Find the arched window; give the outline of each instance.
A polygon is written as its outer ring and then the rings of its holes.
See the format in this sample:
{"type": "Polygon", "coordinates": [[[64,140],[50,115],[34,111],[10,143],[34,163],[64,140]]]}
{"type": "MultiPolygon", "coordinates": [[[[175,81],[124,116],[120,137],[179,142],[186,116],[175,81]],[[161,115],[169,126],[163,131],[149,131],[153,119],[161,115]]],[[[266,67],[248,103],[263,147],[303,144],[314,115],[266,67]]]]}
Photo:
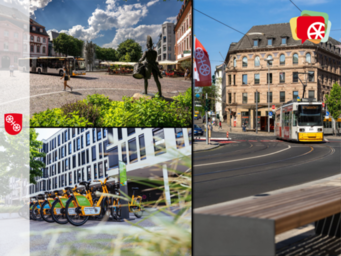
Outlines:
{"type": "Polygon", "coordinates": [[[280,65],[285,65],[285,56],[286,55],[282,54],[280,56],[280,65]]]}
{"type": "Polygon", "coordinates": [[[247,67],[248,61],[247,62],[247,57],[243,57],[242,61],[242,65],[243,67],[247,67]]]}
{"type": "Polygon", "coordinates": [[[43,53],[45,53],[45,47],[43,47],[42,50],[43,53]]]}
{"type": "Polygon", "coordinates": [[[307,63],[311,63],[311,55],[312,54],[308,53],[306,55],[306,61],[307,63]]]}
{"type": "Polygon", "coordinates": [[[236,57],[234,57],[233,62],[233,67],[236,67],[237,66],[236,61],[236,57]]]}
{"type": "MultiPolygon", "coordinates": [[[[272,62],[274,61],[270,61],[266,63],[270,66],[272,66],[272,62]]],[[[270,59],[271,58],[272,60],[272,56],[270,55],[268,55],[267,58],[270,59]]]]}
{"type": "Polygon", "coordinates": [[[254,63],[255,67],[261,66],[260,65],[260,60],[259,56],[256,56],[255,59],[254,63]]]}
{"type": "Polygon", "coordinates": [[[37,42],[40,42],[40,37],[37,37],[37,42]]]}
{"type": "Polygon", "coordinates": [[[296,53],[294,54],[293,55],[293,64],[298,64],[298,54],[296,53]]]}

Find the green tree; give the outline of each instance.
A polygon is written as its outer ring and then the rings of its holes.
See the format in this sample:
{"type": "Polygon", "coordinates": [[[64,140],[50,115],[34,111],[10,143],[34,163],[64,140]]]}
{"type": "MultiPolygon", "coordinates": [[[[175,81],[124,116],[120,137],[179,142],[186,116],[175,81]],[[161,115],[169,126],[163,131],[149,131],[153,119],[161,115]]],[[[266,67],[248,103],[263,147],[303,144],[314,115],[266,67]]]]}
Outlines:
{"type": "Polygon", "coordinates": [[[102,61],[116,61],[118,60],[117,55],[117,53],[115,49],[111,48],[103,48],[98,46],[97,45],[95,49],[96,57],[96,58],[102,61]]]}
{"type": "Polygon", "coordinates": [[[59,53],[65,54],[69,56],[82,56],[83,45],[84,43],[83,41],[73,37],[64,33],[60,33],[57,38],[56,37],[53,41],[53,46],[55,51],[59,53]]]}
{"type": "Polygon", "coordinates": [[[196,107],[197,110],[201,112],[204,108],[206,104],[206,92],[207,94],[208,99],[210,99],[211,110],[215,112],[215,103],[221,101],[221,96],[218,90],[218,87],[214,85],[210,85],[212,86],[202,87],[196,87],[195,90],[195,95],[198,94],[200,95],[199,98],[196,98],[196,102],[197,102],[203,107],[196,107]]]}
{"type": "Polygon", "coordinates": [[[32,127],[30,130],[30,183],[36,184],[35,177],[37,177],[42,176],[42,172],[41,169],[45,167],[45,163],[44,163],[38,159],[46,156],[46,154],[42,152],[39,152],[39,149],[41,149],[43,144],[42,142],[37,140],[38,134],[32,127]]]}
{"type": "Polygon", "coordinates": [[[337,83],[335,83],[332,88],[329,95],[327,93],[325,103],[326,103],[328,110],[335,121],[336,120],[337,120],[341,114],[341,88],[339,84],[337,83]]]}
{"type": "Polygon", "coordinates": [[[128,54],[130,58],[130,61],[135,62],[139,61],[139,60],[142,56],[142,50],[141,46],[134,40],[132,39],[128,39],[121,43],[120,43],[117,49],[118,57],[119,61],[126,61],[127,57],[126,55],[128,54]]]}

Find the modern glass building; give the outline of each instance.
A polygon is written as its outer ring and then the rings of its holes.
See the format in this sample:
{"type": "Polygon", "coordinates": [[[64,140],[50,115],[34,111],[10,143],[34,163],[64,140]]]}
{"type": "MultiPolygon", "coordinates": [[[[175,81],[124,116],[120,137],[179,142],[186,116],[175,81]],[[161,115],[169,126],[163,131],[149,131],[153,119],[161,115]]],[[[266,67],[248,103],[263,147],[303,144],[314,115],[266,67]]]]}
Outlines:
{"type": "Polygon", "coordinates": [[[62,189],[68,186],[74,186],[82,181],[92,181],[96,179],[102,180],[106,177],[111,176],[118,182],[119,168],[119,161],[126,163],[126,167],[128,178],[128,188],[135,185],[129,182],[129,177],[142,177],[146,178],[156,175],[162,177],[166,170],[173,170],[176,165],[176,170],[182,172],[188,170],[188,166],[181,164],[181,158],[191,156],[192,132],[190,128],[91,128],[66,128],[60,130],[49,138],[43,141],[43,146],[41,150],[46,153],[46,157],[41,159],[47,167],[42,170],[43,176],[36,178],[37,184],[31,184],[29,188],[30,197],[48,191],[62,189]]]}

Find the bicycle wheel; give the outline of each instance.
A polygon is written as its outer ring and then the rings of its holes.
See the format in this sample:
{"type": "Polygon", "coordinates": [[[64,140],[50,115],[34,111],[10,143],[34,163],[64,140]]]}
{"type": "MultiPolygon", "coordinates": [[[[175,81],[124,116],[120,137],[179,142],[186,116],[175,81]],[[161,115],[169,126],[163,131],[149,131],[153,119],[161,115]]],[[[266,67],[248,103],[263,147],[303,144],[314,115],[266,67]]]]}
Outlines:
{"type": "Polygon", "coordinates": [[[46,201],[42,204],[40,214],[41,212],[41,218],[45,221],[50,223],[54,222],[54,221],[51,214],[51,210],[48,202],[46,201]]]}
{"type": "Polygon", "coordinates": [[[75,199],[76,198],[72,197],[70,198],[69,198],[66,204],[65,211],[66,217],[69,222],[73,225],[76,226],[80,226],[84,224],[88,221],[89,217],[90,216],[82,216],[80,207],[77,207],[77,204],[75,199]],[[75,205],[76,207],[74,207],[75,205]]]}
{"type": "Polygon", "coordinates": [[[65,208],[62,208],[61,203],[60,205],[59,199],[56,199],[53,203],[51,209],[51,214],[54,221],[59,224],[67,224],[68,222],[65,212],[65,208]],[[62,213],[60,214],[55,214],[55,209],[58,212],[62,213]]]}
{"type": "Polygon", "coordinates": [[[139,206],[141,202],[139,201],[141,200],[137,199],[136,202],[137,205],[134,205],[130,207],[131,210],[137,218],[141,218],[143,213],[141,207],[139,206]]]}
{"type": "Polygon", "coordinates": [[[109,209],[111,209],[111,213],[112,217],[116,220],[119,220],[121,216],[121,212],[119,202],[118,204],[116,200],[114,200],[114,201],[111,208],[109,209]]]}
{"type": "Polygon", "coordinates": [[[37,202],[33,205],[32,210],[32,216],[33,220],[41,221],[42,219],[40,212],[40,206],[38,202],[37,202]]]}

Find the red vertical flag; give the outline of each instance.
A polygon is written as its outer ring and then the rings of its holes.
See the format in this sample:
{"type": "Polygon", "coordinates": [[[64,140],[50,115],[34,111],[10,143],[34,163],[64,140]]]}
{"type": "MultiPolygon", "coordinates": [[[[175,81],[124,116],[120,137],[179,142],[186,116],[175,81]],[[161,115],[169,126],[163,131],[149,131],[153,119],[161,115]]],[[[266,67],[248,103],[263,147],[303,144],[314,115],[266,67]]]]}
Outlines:
{"type": "Polygon", "coordinates": [[[194,65],[194,72],[195,86],[200,87],[212,86],[211,75],[211,68],[208,54],[206,50],[196,37],[195,39],[195,44],[194,65]]]}

